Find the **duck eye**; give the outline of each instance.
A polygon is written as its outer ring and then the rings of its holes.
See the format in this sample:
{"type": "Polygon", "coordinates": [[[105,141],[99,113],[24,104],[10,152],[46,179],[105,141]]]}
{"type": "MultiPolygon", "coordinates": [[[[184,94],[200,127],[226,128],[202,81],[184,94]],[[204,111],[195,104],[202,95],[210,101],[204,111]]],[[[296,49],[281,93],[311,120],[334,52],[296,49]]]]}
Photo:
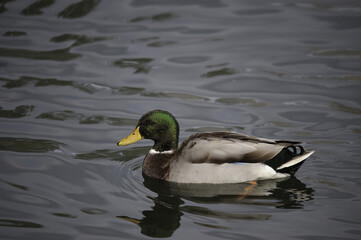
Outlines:
{"type": "Polygon", "coordinates": [[[148,120],[147,123],[147,125],[154,125],[154,122],[152,120],[148,120]]]}

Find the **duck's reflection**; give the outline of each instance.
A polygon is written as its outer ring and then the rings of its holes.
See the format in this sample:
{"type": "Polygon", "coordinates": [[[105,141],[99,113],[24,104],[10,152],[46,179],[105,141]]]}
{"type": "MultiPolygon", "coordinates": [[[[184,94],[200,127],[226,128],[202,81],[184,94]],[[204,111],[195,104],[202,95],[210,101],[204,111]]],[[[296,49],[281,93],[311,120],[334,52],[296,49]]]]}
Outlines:
{"type": "Polygon", "coordinates": [[[154,207],[150,210],[146,210],[142,211],[144,217],[139,220],[132,218],[124,216],[119,216],[117,217],[134,223],[138,225],[141,229],[141,233],[147,236],[154,237],[168,237],[172,236],[173,232],[180,226],[180,221],[182,213],[178,207],[184,203],[180,198],[171,196],[162,195],[158,195],[158,198],[153,199],[155,203],[154,207]]]}
{"type": "Polygon", "coordinates": [[[145,235],[153,237],[170,237],[173,233],[180,225],[181,216],[185,213],[201,216],[205,216],[215,218],[248,220],[266,220],[270,218],[271,214],[239,213],[230,213],[215,211],[206,207],[194,206],[181,206],[185,203],[181,199],[186,199],[194,202],[203,203],[233,203],[272,206],[276,208],[303,208],[303,203],[312,199],[314,190],[308,187],[294,176],[287,179],[269,180],[247,183],[217,185],[213,184],[177,184],[151,178],[144,176],[144,185],[151,190],[157,193],[157,197],[153,199],[155,206],[150,210],[145,210],[142,212],[144,217],[140,220],[125,216],[119,216],[117,217],[135,223],[141,228],[141,232],[145,235]]]}

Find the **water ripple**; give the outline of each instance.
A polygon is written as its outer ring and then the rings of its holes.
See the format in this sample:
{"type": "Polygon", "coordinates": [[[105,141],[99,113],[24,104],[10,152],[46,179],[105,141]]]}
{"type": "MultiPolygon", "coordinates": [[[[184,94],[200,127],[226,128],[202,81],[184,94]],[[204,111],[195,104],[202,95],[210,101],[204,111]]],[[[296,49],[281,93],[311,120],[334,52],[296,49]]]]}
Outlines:
{"type": "Polygon", "coordinates": [[[42,1],[37,1],[31,4],[22,10],[21,13],[22,14],[26,16],[29,16],[40,15],[43,13],[42,9],[45,8],[49,7],[54,4],[55,0],[40,0],[42,1]]]}
{"type": "Polygon", "coordinates": [[[144,0],[116,1],[87,0],[69,1],[42,0],[25,2],[4,0],[0,4],[0,122],[0,152],[1,238],[8,239],[104,239],[160,237],[192,236],[201,239],[266,239],[272,234],[277,237],[357,239],[359,216],[356,211],[360,198],[360,163],[361,115],[360,32],[360,7],[357,0],[325,2],[319,0],[290,3],[285,0],[261,5],[253,1],[207,0],[193,1],[144,0]],[[129,147],[117,147],[116,142],[132,130],[143,113],[156,108],[171,111],[180,123],[180,141],[195,132],[229,130],[262,137],[303,141],[306,147],[317,151],[304,164],[295,177],[273,181],[258,181],[255,186],[248,183],[224,185],[188,185],[150,180],[142,174],[142,162],[152,143],[145,140],[129,147]],[[296,231],[295,226],[301,226],[309,231],[296,231]]]}
{"type": "Polygon", "coordinates": [[[30,105],[21,105],[14,108],[16,109],[13,110],[3,110],[1,106],[0,107],[0,118],[21,118],[27,116],[34,110],[34,106],[30,105]]]}
{"type": "Polygon", "coordinates": [[[47,51],[32,50],[15,48],[0,48],[0,56],[3,57],[10,57],[27,59],[38,60],[46,60],[63,61],[67,61],[75,59],[80,57],[82,55],[74,53],[70,53],[70,48],[66,48],[47,51]]]}
{"type": "Polygon", "coordinates": [[[70,5],[60,12],[59,11],[58,17],[67,18],[71,19],[83,17],[85,16],[94,10],[94,8],[102,1],[100,0],[82,0],[82,1],[70,5]]]}
{"type": "Polygon", "coordinates": [[[13,220],[5,219],[0,219],[0,226],[5,227],[11,227],[28,228],[43,228],[43,225],[37,223],[26,221],[13,220]]]}
{"type": "Polygon", "coordinates": [[[41,153],[58,150],[63,148],[66,144],[55,141],[44,139],[38,139],[22,138],[4,137],[0,137],[0,150],[3,151],[23,152],[34,153],[41,153]]]}
{"type": "Polygon", "coordinates": [[[150,58],[135,58],[129,59],[131,58],[126,58],[124,59],[120,59],[112,63],[116,66],[122,68],[132,68],[136,71],[132,72],[135,74],[144,73],[148,73],[152,67],[148,64],[154,60],[150,58]]]}
{"type": "Polygon", "coordinates": [[[158,14],[148,17],[139,17],[133,18],[128,21],[132,22],[151,21],[160,22],[166,21],[170,19],[178,17],[177,16],[177,15],[172,13],[166,12],[167,13],[162,13],[158,14]]]}

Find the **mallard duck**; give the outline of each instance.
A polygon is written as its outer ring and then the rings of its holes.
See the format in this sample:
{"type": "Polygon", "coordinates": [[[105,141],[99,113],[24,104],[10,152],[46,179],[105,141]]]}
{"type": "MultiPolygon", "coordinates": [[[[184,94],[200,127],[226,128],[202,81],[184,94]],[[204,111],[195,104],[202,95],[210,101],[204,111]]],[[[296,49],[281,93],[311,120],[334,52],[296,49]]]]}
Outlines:
{"type": "Polygon", "coordinates": [[[152,178],[162,179],[173,182],[184,183],[235,183],[267,179],[272,179],[284,177],[294,174],[304,162],[314,151],[305,151],[303,147],[298,142],[288,141],[277,141],[249,136],[240,133],[221,131],[223,132],[210,132],[198,133],[191,136],[178,146],[179,130],[179,126],[177,121],[171,113],[161,110],[153,110],[143,115],[140,119],[134,131],[128,136],[119,141],[116,145],[121,146],[129,145],[144,138],[153,140],[154,144],[152,148],[147,154],[143,162],[142,170],[145,175],[152,178]]]}

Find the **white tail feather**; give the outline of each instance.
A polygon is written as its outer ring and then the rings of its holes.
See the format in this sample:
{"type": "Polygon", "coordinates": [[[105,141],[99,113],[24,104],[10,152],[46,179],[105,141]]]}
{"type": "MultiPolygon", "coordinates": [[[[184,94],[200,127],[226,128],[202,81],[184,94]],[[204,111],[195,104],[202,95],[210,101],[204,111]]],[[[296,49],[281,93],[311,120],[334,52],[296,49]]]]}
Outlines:
{"type": "Polygon", "coordinates": [[[309,151],[311,152],[305,152],[303,155],[299,156],[298,156],[287,162],[282,165],[275,170],[281,170],[281,169],[289,167],[297,164],[303,161],[315,152],[313,151],[309,151]]]}

